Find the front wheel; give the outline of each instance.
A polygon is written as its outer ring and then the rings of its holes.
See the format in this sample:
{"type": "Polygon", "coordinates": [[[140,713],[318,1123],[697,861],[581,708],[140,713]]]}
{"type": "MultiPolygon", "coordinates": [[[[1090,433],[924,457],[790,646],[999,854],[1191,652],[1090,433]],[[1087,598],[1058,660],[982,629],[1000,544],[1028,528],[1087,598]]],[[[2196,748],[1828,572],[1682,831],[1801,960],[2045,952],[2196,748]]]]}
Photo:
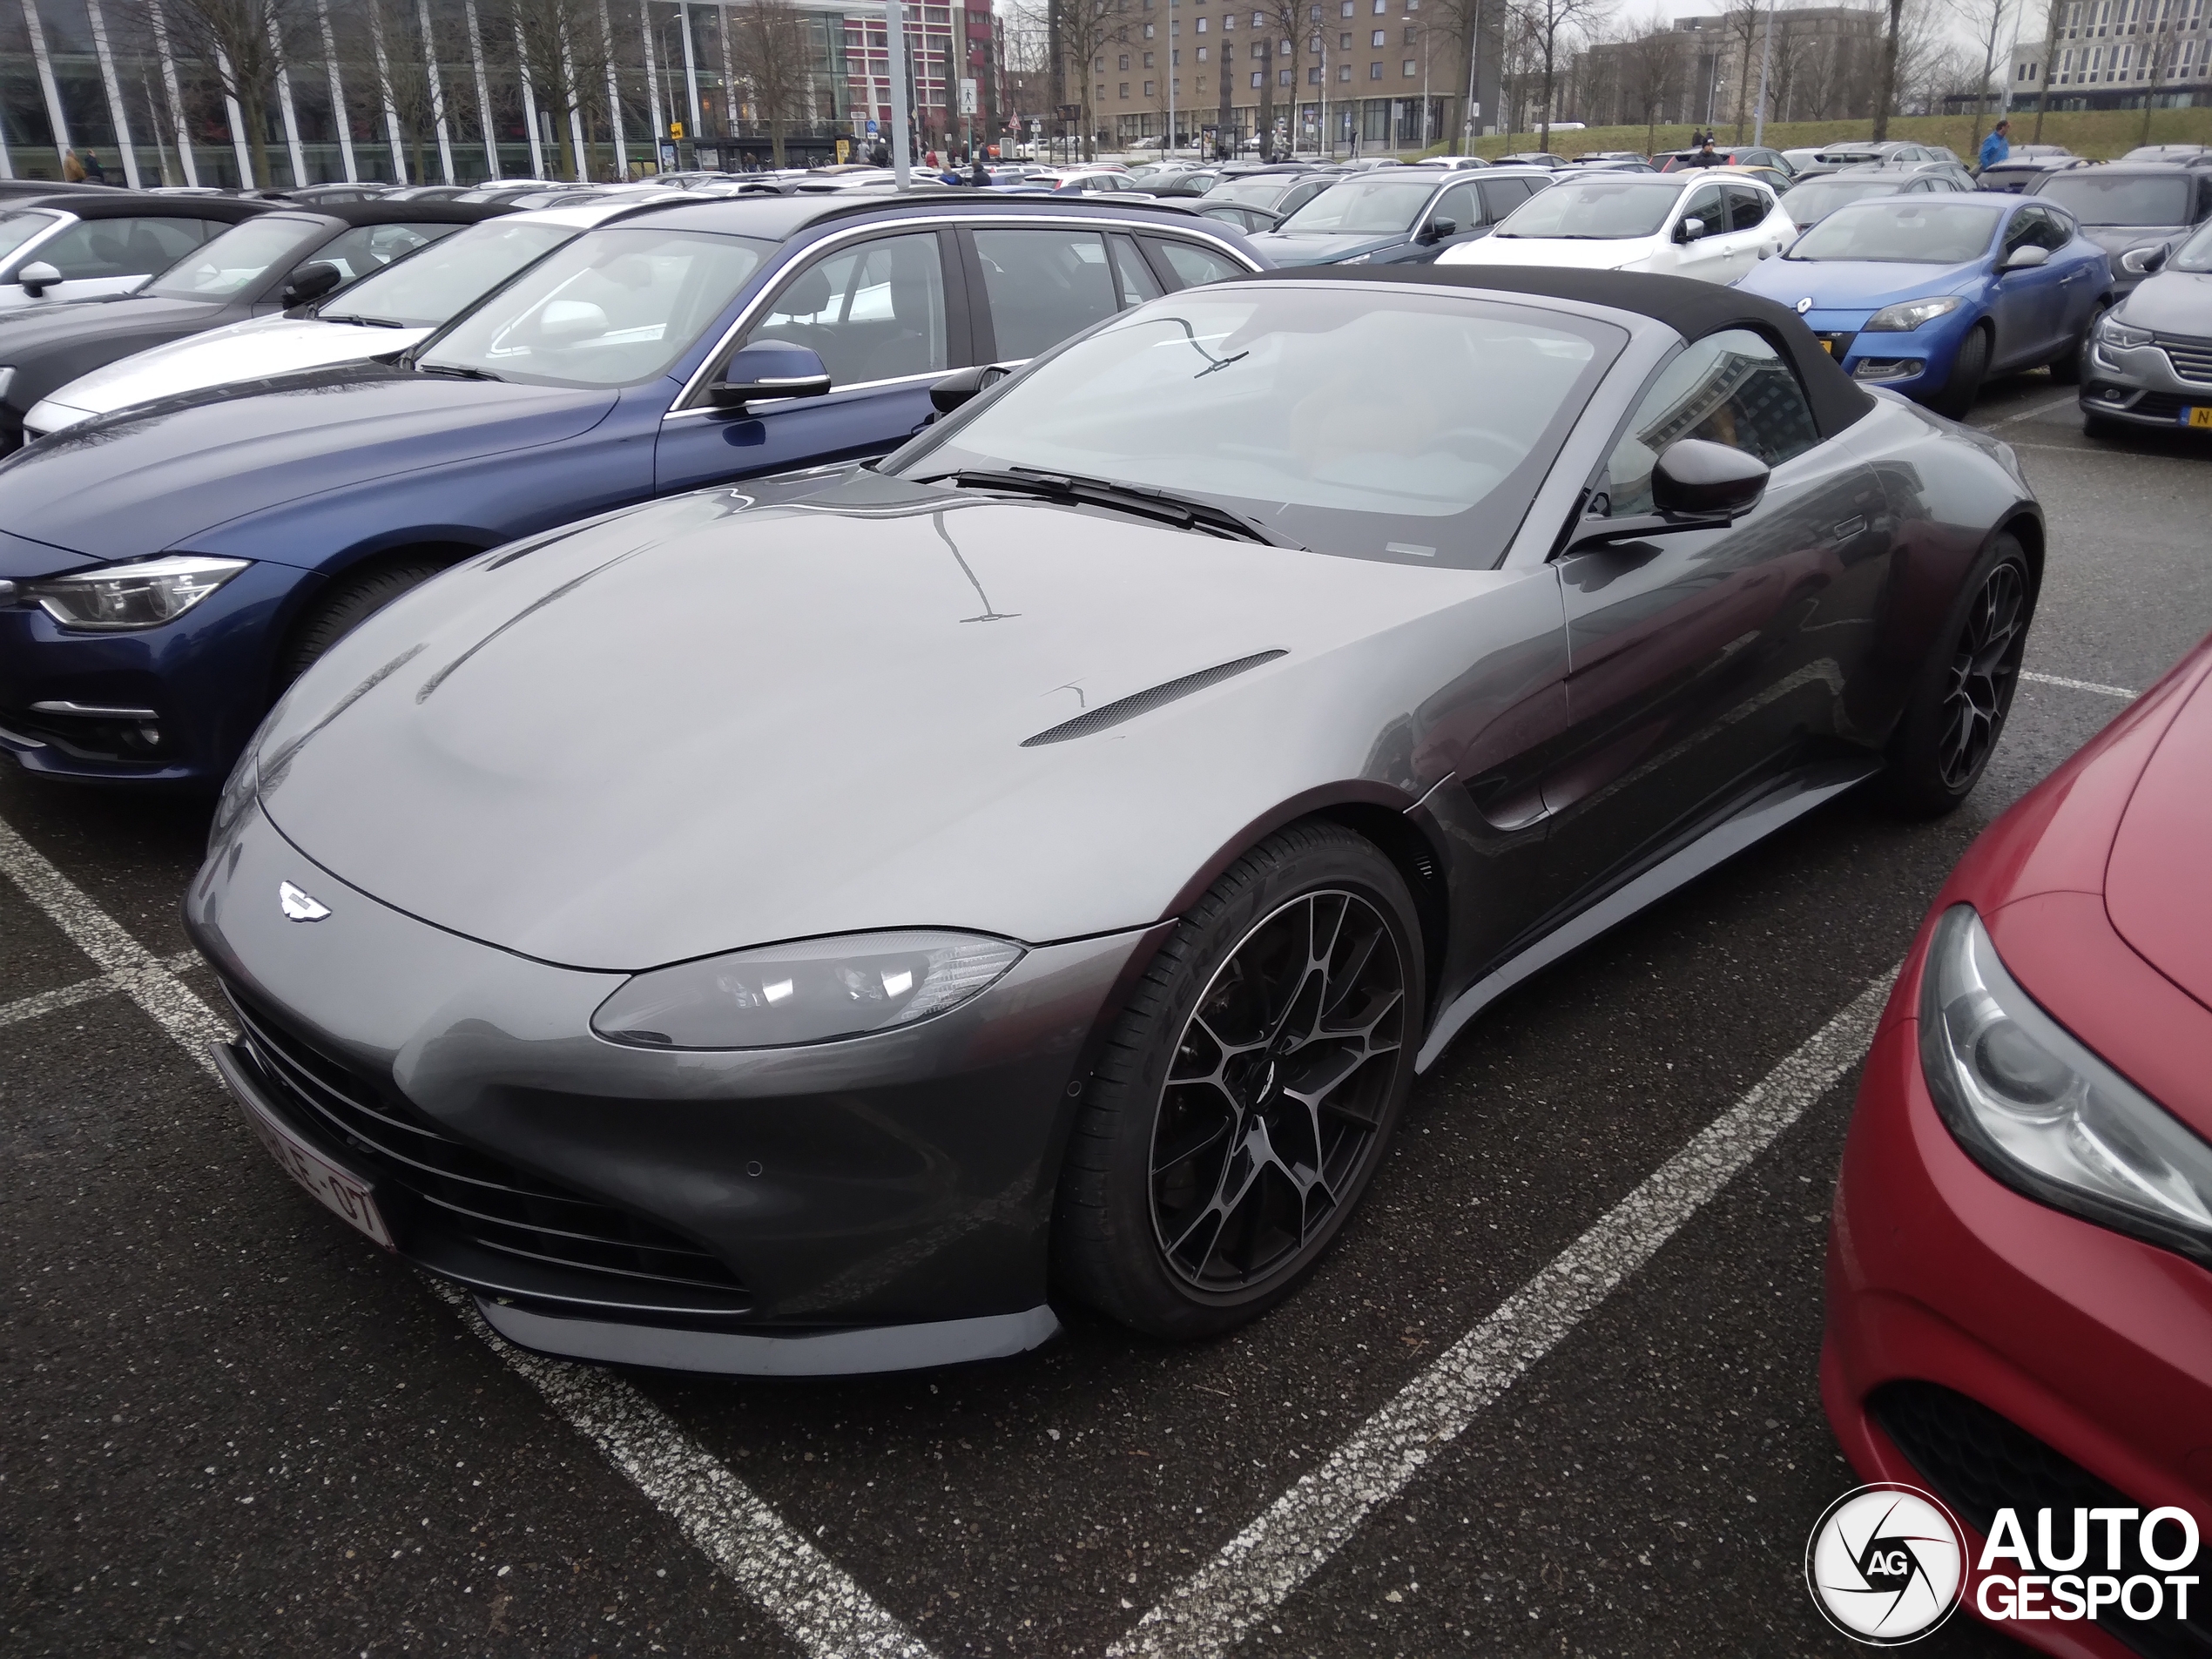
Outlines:
{"type": "Polygon", "coordinates": [[[1929,406],[1941,415],[1962,421],[1972,410],[1986,373],[1990,358],[1990,337],[1985,327],[1973,327],[1959,348],[1949,376],[1942,391],[1929,399],[1929,406]]]}
{"type": "Polygon", "coordinates": [[[1924,818],[1946,814],[1961,806],[1985,771],[2010,711],[2033,607],[2033,586],[2026,556],[2015,536],[2001,533],[1974,569],[1940,642],[1924,668],[1892,745],[1883,787],[1891,805],[1906,816],[1924,818]]]}
{"type": "Polygon", "coordinates": [[[2051,376],[2054,383],[2064,386],[2078,385],[2082,379],[2084,358],[2088,348],[2088,342],[2108,307],[2101,303],[2094,307],[2082,332],[2065,354],[2052,361],[2049,367],[2051,376]]]}
{"type": "Polygon", "coordinates": [[[1055,1217],[1055,1270],[1062,1285],[1120,1322],[1154,1336],[1187,1339],[1217,1335],[1251,1319],[1290,1294],[1344,1225],[1376,1170],[1409,1090],[1424,991],[1417,920],[1405,880],[1373,844],[1339,826],[1314,823],[1282,831],[1238,860],[1184,919],[1143,975],[1089,1082],[1066,1157],[1055,1217]]]}

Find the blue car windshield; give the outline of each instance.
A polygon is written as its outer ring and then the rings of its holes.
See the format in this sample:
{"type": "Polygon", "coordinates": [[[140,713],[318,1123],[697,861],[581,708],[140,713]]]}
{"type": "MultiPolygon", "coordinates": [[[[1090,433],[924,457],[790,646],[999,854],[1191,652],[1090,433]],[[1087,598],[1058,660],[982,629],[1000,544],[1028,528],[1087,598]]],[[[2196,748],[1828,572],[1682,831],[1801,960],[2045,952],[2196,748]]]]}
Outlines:
{"type": "Polygon", "coordinates": [[[1784,257],[1792,261],[1854,261],[1957,265],[1980,258],[1989,248],[2002,210],[1993,206],[1941,204],[1912,198],[1890,198],[1854,204],[1838,209],[1801,236],[1784,257]]]}
{"type": "Polygon", "coordinates": [[[966,416],[932,428],[882,467],[911,480],[1027,469],[1172,492],[1226,508],[1278,541],[1320,553],[1431,567],[1491,569],[1512,538],[1558,447],[1628,336],[1613,326],[1508,301],[1401,289],[1233,285],[1195,289],[1141,306],[1060,350],[966,416]]]}
{"type": "Polygon", "coordinates": [[[641,384],[664,374],[728,307],[772,250],[768,243],[725,234],[633,226],[598,230],[579,237],[533,267],[444,334],[418,361],[421,368],[454,370],[528,383],[579,388],[610,388],[641,384]]]}
{"type": "Polygon", "coordinates": [[[1331,185],[1278,226],[1280,232],[1384,235],[1406,233],[1438,185],[1433,176],[1410,179],[1380,179],[1348,182],[1331,185]]]}

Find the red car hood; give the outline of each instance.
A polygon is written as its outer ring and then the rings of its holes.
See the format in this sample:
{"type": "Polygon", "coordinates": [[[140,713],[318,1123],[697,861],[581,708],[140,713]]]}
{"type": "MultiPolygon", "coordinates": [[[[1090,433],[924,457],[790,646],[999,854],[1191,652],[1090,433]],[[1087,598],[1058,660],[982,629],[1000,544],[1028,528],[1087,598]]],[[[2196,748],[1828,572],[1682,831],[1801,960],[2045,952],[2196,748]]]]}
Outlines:
{"type": "Polygon", "coordinates": [[[2212,874],[2207,871],[2207,850],[2212,850],[2212,679],[2201,679],[2159,740],[2128,800],[2112,845],[2104,882],[2107,911],[2115,929],[2134,949],[2197,1001],[2212,1008],[2212,874]]]}

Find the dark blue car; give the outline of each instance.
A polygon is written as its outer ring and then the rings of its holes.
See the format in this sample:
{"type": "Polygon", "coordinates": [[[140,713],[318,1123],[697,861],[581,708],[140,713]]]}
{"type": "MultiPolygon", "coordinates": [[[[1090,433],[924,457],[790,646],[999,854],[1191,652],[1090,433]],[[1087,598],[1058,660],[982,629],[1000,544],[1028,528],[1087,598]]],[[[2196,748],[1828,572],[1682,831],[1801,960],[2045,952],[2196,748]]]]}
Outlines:
{"type": "Polygon", "coordinates": [[[1168,291],[1264,266],[1238,232],[1214,221],[1131,203],[1028,202],[976,192],[943,199],[887,194],[755,198],[671,206],[577,238],[415,349],[384,361],[221,388],[84,422],[0,462],[0,745],[35,772],[112,782],[217,784],[278,692],[337,637],[397,594],[478,550],[659,495],[889,450],[930,416],[929,388],[952,368],[1026,359],[1118,310],[1168,291]]]}
{"type": "Polygon", "coordinates": [[[1846,370],[1861,384],[1885,386],[1954,418],[1967,414],[1986,376],[2050,364],[2054,377],[2068,385],[2078,378],[2080,349],[2090,326],[2113,300],[2114,280],[2107,254],[2063,209],[2034,198],[1979,193],[1886,196],[1840,206],[1798,238],[1782,257],[1756,265],[1736,286],[1795,307],[1846,370]]]}

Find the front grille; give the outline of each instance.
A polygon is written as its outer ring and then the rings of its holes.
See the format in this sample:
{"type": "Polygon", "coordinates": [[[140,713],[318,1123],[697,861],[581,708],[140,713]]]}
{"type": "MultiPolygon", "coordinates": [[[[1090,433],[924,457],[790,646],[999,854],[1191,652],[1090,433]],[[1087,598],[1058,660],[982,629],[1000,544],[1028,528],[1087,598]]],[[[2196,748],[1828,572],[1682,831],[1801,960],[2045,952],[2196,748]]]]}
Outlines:
{"type": "Polygon", "coordinates": [[[2176,374],[2185,380],[2212,384],[2212,340],[2157,334],[2154,338],[2168,357],[2176,374]]]}
{"type": "Polygon", "coordinates": [[[380,1193],[395,1187],[410,1200],[411,1224],[528,1266],[513,1285],[526,1293],[553,1290],[556,1299],[601,1300],[611,1305],[698,1302],[702,1312],[743,1312],[745,1287],[718,1258],[665,1229],[523,1171],[439,1131],[401,1096],[303,1040],[265,1006],[226,981],[224,989],[237,1015],[244,1043],[262,1082],[306,1123],[334,1138],[377,1180],[380,1193]]]}
{"type": "MultiPolygon", "coordinates": [[[[2145,1507],[2000,1414],[1959,1392],[1922,1380],[1898,1380],[1877,1388],[1866,1401],[1870,1413],[1939,1498],[1986,1537],[2000,1507],[2014,1508],[2031,1546],[2036,1536],[2036,1510],[2052,1509],[2054,1548],[2072,1552],[2071,1513],[2078,1507],[2145,1507]]],[[[2098,1619],[2100,1628],[2144,1659],[2206,1659],[2212,1655],[2212,1621],[2201,1597],[2192,1595],[2188,1621],[2173,1618],[2169,1595],[2161,1618],[2138,1622],[2107,1608],[2098,1619]]],[[[2123,1525],[2121,1577],[2161,1571],[2141,1559],[2135,1527],[2123,1525]]],[[[2081,1570],[2103,1570],[2105,1528],[2098,1524],[2092,1536],[2092,1554],[2081,1570]]],[[[2179,1548],[2181,1534],[2177,1527],[2157,1540],[2168,1559],[2179,1548]]]]}
{"type": "Polygon", "coordinates": [[[2129,414],[2178,421],[2183,409],[2193,406],[2190,399],[2178,395],[2146,391],[2126,410],[2129,414]]]}

